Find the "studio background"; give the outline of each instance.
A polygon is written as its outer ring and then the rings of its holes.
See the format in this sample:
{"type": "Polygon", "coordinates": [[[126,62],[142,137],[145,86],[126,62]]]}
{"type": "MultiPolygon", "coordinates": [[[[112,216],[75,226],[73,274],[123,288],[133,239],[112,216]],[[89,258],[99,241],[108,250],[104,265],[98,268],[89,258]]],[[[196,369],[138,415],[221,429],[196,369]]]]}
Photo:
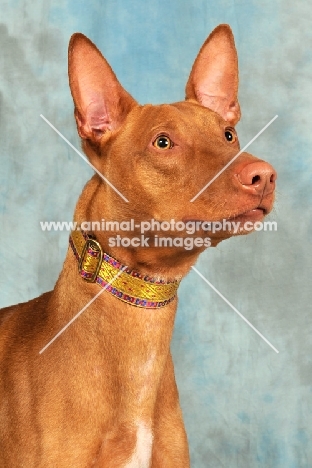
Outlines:
{"type": "Polygon", "coordinates": [[[247,150],[271,163],[278,172],[276,207],[267,219],[277,221],[278,232],[260,232],[226,241],[201,255],[196,267],[278,350],[278,355],[193,271],[184,279],[179,292],[179,304],[172,347],[182,407],[190,445],[192,468],[312,468],[311,413],[312,407],[311,230],[312,136],[310,118],[312,104],[311,81],[312,7],[308,0],[295,3],[285,0],[220,0],[157,0],[153,2],[112,0],[49,0],[44,2],[25,0],[0,0],[0,204],[1,240],[0,306],[4,306],[28,300],[52,288],[60,272],[67,248],[68,232],[41,232],[40,221],[71,220],[76,200],[93,171],[40,117],[41,113],[74,145],[79,148],[67,75],[67,45],[72,33],[79,31],[91,38],[109,61],[123,86],[141,103],[158,103],[182,100],[189,71],[201,45],[212,29],[220,23],[230,23],[234,33],[239,57],[242,118],[237,127],[242,147],[278,113],[278,118],[247,150]]]}

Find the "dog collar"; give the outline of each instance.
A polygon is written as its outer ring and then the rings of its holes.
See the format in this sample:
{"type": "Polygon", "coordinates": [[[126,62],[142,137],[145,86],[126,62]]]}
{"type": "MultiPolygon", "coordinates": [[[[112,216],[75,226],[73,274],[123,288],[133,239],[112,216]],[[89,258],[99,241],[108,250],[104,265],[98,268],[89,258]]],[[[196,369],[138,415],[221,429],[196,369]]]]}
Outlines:
{"type": "Polygon", "coordinates": [[[81,230],[76,230],[71,232],[69,243],[78,262],[78,272],[85,281],[98,284],[120,300],[134,306],[148,308],[157,308],[162,307],[170,303],[175,297],[180,281],[167,282],[147,276],[142,276],[138,272],[129,269],[123,265],[118,261],[104,252],[94,236],[89,235],[81,230]]]}

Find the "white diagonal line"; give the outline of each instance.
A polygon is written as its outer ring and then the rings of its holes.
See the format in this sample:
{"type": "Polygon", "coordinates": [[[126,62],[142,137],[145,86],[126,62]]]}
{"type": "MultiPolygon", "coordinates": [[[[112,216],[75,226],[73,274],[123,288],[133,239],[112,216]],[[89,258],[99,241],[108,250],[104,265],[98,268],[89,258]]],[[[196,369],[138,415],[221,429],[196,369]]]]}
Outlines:
{"type": "Polygon", "coordinates": [[[190,201],[190,202],[194,202],[198,196],[210,186],[227,168],[251,145],[278,117],[278,115],[277,115],[267,124],[263,128],[253,139],[249,141],[249,143],[244,146],[223,168],[196,194],[190,201]]]}
{"type": "Polygon", "coordinates": [[[99,172],[97,168],[90,163],[87,158],[68,141],[65,136],[50,123],[41,113],[40,116],[57,134],[75,151],[92,169],[110,186],[125,202],[129,202],[129,200],[111,183],[103,174],[99,172]]]}
{"type": "Polygon", "coordinates": [[[111,281],[106,284],[105,287],[100,290],[83,308],[65,325],[40,351],[39,354],[42,354],[59,336],[77,319],[94,301],[106,290],[109,285],[115,281],[127,267],[128,266],[126,266],[121,269],[119,273],[113,277],[111,281]]]}
{"type": "Polygon", "coordinates": [[[277,353],[279,353],[279,351],[261,334],[244,316],[226,299],[209,281],[194,267],[191,268],[211,287],[228,305],[246,322],[263,340],[277,353]]]}

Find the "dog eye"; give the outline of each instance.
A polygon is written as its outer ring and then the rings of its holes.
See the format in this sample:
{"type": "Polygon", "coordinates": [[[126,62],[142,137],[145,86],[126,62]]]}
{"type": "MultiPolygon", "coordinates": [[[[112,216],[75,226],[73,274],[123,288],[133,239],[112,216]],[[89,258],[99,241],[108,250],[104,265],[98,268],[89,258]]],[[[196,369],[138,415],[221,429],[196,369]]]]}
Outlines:
{"type": "Polygon", "coordinates": [[[161,150],[165,150],[170,149],[173,147],[173,143],[169,137],[165,135],[161,135],[157,137],[153,144],[155,147],[161,150]]]}
{"type": "Polygon", "coordinates": [[[233,143],[237,141],[237,136],[235,130],[231,128],[226,128],[224,133],[225,137],[228,142],[233,143]]]}

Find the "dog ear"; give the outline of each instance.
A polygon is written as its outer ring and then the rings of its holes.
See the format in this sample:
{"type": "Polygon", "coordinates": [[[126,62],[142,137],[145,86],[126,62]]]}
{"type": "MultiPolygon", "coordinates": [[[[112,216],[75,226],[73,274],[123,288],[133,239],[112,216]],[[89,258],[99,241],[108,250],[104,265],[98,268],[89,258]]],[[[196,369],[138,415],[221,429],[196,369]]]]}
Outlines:
{"type": "Polygon", "coordinates": [[[137,103],[124,89],[119,82],[110,66],[95,45],[86,37],[80,33],[76,33],[70,38],[68,57],[68,70],[70,87],[75,106],[75,115],[78,132],[81,138],[91,140],[95,142],[99,141],[102,136],[105,132],[117,129],[122,123],[129,112],[137,103]]]}
{"type": "Polygon", "coordinates": [[[203,45],[194,63],[186,88],[186,99],[194,99],[204,106],[218,113],[225,120],[234,125],[240,120],[240,107],[237,99],[238,87],[238,60],[233,35],[231,29],[228,25],[223,24],[218,26],[210,35],[203,45]]]}

